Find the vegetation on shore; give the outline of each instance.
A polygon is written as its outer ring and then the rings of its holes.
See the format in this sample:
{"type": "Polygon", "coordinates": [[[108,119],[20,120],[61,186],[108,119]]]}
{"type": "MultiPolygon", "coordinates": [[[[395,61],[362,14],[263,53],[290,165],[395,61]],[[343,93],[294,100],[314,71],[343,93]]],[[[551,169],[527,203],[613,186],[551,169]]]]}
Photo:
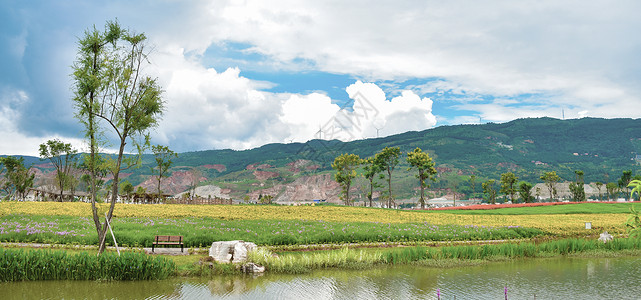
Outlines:
{"type": "Polygon", "coordinates": [[[605,243],[596,240],[576,239],[568,239],[548,241],[540,243],[528,242],[464,246],[424,247],[403,247],[384,249],[350,249],[346,247],[342,249],[330,251],[306,252],[298,254],[275,255],[271,252],[263,248],[250,254],[250,261],[265,266],[268,272],[285,273],[303,273],[326,268],[341,268],[354,269],[365,268],[377,265],[396,264],[413,264],[437,266],[447,265],[452,266],[473,262],[520,258],[536,258],[563,255],[590,254],[598,256],[612,256],[613,253],[623,251],[634,251],[637,255],[641,249],[641,239],[634,239],[624,238],[605,243]]]}
{"type": "Polygon", "coordinates": [[[120,255],[113,253],[108,253],[98,256],[94,253],[80,252],[24,249],[6,249],[0,248],[0,282],[9,281],[50,280],[148,280],[165,279],[175,274],[176,267],[173,261],[161,256],[150,256],[142,253],[130,252],[124,252],[120,255]]]}

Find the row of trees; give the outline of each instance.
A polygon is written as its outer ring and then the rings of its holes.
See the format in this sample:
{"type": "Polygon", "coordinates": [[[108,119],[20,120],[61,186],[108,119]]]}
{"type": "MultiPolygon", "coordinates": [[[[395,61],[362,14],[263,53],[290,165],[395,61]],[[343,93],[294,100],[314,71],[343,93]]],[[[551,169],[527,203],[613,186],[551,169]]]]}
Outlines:
{"type": "MultiPolygon", "coordinates": [[[[499,192],[504,194],[505,198],[509,198],[514,204],[516,199],[517,192],[522,202],[528,203],[534,201],[535,197],[531,192],[535,192],[537,197],[540,197],[541,191],[533,191],[533,184],[523,181],[519,182],[517,176],[511,172],[501,174],[499,192]]],[[[621,192],[625,193],[625,197],[628,198],[628,186],[631,181],[635,181],[641,182],[641,175],[632,176],[632,170],[624,171],[618,182],[610,182],[605,184],[607,196],[607,199],[614,199],[621,192]]],[[[568,184],[571,199],[576,202],[587,201],[584,185],[584,172],[580,170],[575,170],[575,180],[568,184]]],[[[540,177],[548,191],[549,199],[554,199],[558,198],[558,192],[555,186],[561,179],[555,171],[543,172],[540,177]]],[[[487,201],[490,203],[496,203],[497,192],[495,187],[496,182],[493,178],[482,183],[483,192],[487,201]]],[[[604,185],[602,182],[595,182],[599,195],[599,200],[603,199],[601,190],[604,185]]]]}
{"type": "MultiPolygon", "coordinates": [[[[341,187],[341,198],[346,205],[354,205],[351,200],[349,194],[353,179],[358,176],[357,171],[362,165],[362,176],[368,180],[369,184],[369,190],[367,197],[370,207],[373,206],[373,200],[374,190],[382,186],[375,181],[376,177],[387,180],[387,190],[384,196],[386,206],[391,208],[396,205],[394,198],[392,187],[392,175],[394,170],[399,163],[401,152],[399,147],[386,147],[372,157],[361,159],[357,154],[343,154],[335,158],[332,164],[332,168],[338,172],[335,175],[335,179],[341,187]]],[[[409,169],[413,169],[417,170],[417,179],[419,179],[420,191],[420,197],[419,201],[421,208],[425,208],[425,190],[428,186],[428,180],[433,180],[436,173],[435,165],[428,153],[424,152],[418,147],[414,151],[407,153],[407,161],[410,166],[409,169]]]]}

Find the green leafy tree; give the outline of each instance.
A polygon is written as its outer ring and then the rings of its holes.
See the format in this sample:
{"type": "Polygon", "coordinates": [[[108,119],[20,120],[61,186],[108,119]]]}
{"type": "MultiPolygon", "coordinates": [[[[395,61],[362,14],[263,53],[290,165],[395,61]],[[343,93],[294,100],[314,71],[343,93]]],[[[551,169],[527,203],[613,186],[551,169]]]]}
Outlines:
{"type": "Polygon", "coordinates": [[[162,193],[161,186],[162,177],[163,178],[171,166],[173,162],[172,158],[179,156],[167,146],[157,145],[153,145],[152,148],[153,153],[156,163],[156,169],[158,173],[157,182],[157,196],[159,201],[162,193]]]}
{"type": "Polygon", "coordinates": [[[602,192],[601,190],[603,186],[603,183],[601,182],[595,182],[595,184],[597,188],[599,195],[599,200],[602,200],[602,192]]]}
{"type": "Polygon", "coordinates": [[[121,191],[126,197],[128,201],[131,200],[131,194],[133,193],[134,189],[133,185],[128,181],[124,181],[121,185],[121,191]]]}
{"type": "Polygon", "coordinates": [[[379,166],[374,163],[374,159],[370,157],[362,160],[363,168],[363,172],[364,170],[363,176],[368,180],[369,184],[369,191],[367,194],[367,198],[369,202],[369,206],[373,208],[373,197],[374,189],[382,187],[383,186],[378,183],[375,180],[378,173],[382,171],[379,166]]]}
{"type": "Polygon", "coordinates": [[[617,184],[618,184],[619,191],[624,192],[627,201],[628,197],[627,191],[628,185],[632,179],[632,171],[630,170],[625,170],[627,171],[623,171],[622,175],[618,180],[617,184]]]}
{"type": "Polygon", "coordinates": [[[416,176],[419,180],[420,188],[420,197],[419,202],[421,206],[421,210],[425,208],[425,201],[424,192],[425,188],[429,186],[426,180],[433,180],[433,176],[437,173],[434,162],[427,152],[423,152],[420,148],[416,148],[414,151],[407,153],[407,161],[410,166],[407,170],[411,170],[413,168],[417,169],[418,173],[416,176]]]}
{"type": "Polygon", "coordinates": [[[556,173],[556,171],[549,171],[540,176],[540,179],[543,180],[549,192],[549,198],[550,200],[554,199],[556,194],[556,190],[555,186],[556,184],[560,179],[560,178],[556,173]]]}
{"type": "MultiPolygon", "coordinates": [[[[164,104],[161,98],[162,91],[156,80],[143,73],[144,66],[148,61],[147,57],[146,36],[122,29],[117,22],[107,22],[105,32],[101,32],[96,29],[86,31],[84,37],[80,39],[77,58],[73,66],[74,90],[74,103],[77,109],[76,117],[85,125],[85,132],[90,142],[90,156],[88,164],[94,183],[96,176],[95,172],[99,143],[99,135],[103,124],[110,129],[118,141],[118,153],[115,161],[110,161],[110,169],[113,176],[111,190],[111,203],[106,219],[111,220],[117,197],[120,171],[129,167],[139,165],[144,146],[148,144],[149,139],[148,130],[156,126],[163,109],[164,104]],[[136,148],[139,155],[124,159],[125,147],[128,141],[136,148]]],[[[96,192],[92,187],[92,212],[99,240],[99,253],[104,252],[107,223],[102,223],[95,204],[96,192]]]]}
{"type": "Polygon", "coordinates": [[[619,187],[617,183],[613,182],[610,182],[606,184],[606,190],[608,195],[608,199],[614,200],[615,198],[616,200],[616,194],[617,196],[619,187]]]}
{"type": "Polygon", "coordinates": [[[70,187],[73,183],[73,180],[71,176],[71,171],[74,166],[77,159],[77,150],[74,149],[70,143],[65,143],[57,139],[49,140],[39,146],[39,152],[41,159],[48,159],[54,166],[56,170],[56,181],[60,192],[59,197],[61,202],[63,198],[63,193],[66,187],[70,187]]]}
{"type": "Polygon", "coordinates": [[[572,196],[573,200],[578,202],[585,201],[586,201],[585,191],[584,186],[584,172],[580,170],[576,170],[575,173],[576,177],[576,181],[569,184],[569,189],[572,196]]]}
{"type": "Polygon", "coordinates": [[[514,197],[517,191],[516,186],[517,180],[518,182],[518,178],[514,173],[510,172],[507,172],[509,173],[505,173],[501,174],[501,180],[500,178],[501,185],[500,192],[507,196],[509,196],[512,203],[514,203],[514,197]]]}
{"type": "Polygon", "coordinates": [[[334,162],[332,164],[332,168],[338,172],[335,175],[335,179],[342,189],[342,195],[341,197],[346,205],[352,205],[349,195],[349,191],[351,187],[352,181],[357,175],[356,170],[360,164],[361,160],[358,155],[354,154],[349,154],[345,153],[335,158],[334,162]]]}
{"type": "Polygon", "coordinates": [[[23,157],[18,158],[10,156],[0,158],[0,163],[3,167],[4,179],[2,183],[2,188],[10,199],[24,199],[29,188],[33,187],[35,175],[31,171],[31,167],[25,167],[23,157]]]}
{"type": "MultiPolygon", "coordinates": [[[[392,190],[392,185],[391,181],[394,168],[399,163],[399,159],[401,152],[399,147],[385,147],[383,150],[375,155],[374,160],[375,163],[379,168],[387,173],[388,192],[387,197],[387,207],[391,208],[395,203],[392,190]]],[[[380,178],[386,178],[383,174],[380,178]]]]}
{"type": "Polygon", "coordinates": [[[496,203],[496,197],[495,182],[494,178],[482,183],[483,192],[486,194],[486,197],[489,203],[494,204],[496,203]]]}
{"type": "Polygon", "coordinates": [[[519,195],[523,202],[525,203],[529,203],[534,202],[534,197],[531,192],[533,187],[533,185],[532,184],[528,182],[523,181],[519,183],[518,187],[519,195]]]}
{"type": "Polygon", "coordinates": [[[476,175],[472,174],[469,178],[469,183],[471,191],[471,195],[474,195],[476,193],[475,188],[476,175]]]}

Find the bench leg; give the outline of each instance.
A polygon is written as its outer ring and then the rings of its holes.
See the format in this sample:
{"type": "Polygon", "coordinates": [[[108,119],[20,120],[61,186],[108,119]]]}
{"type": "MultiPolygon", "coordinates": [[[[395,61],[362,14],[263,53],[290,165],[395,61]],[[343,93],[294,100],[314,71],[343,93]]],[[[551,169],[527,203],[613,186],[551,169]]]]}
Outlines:
{"type": "Polygon", "coordinates": [[[154,252],[155,244],[152,244],[152,254],[154,252]]]}
{"type": "Polygon", "coordinates": [[[183,252],[183,246],[185,245],[181,244],[181,252],[183,252]]]}

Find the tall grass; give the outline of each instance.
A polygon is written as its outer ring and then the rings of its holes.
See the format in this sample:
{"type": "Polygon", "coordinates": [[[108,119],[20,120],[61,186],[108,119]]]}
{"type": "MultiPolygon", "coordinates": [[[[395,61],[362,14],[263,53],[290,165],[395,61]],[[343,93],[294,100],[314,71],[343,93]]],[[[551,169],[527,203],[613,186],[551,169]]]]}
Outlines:
{"type": "Polygon", "coordinates": [[[66,251],[7,249],[0,249],[0,281],[60,280],[143,280],[164,279],[174,274],[176,268],[174,262],[165,258],[146,255],[141,253],[125,252],[120,256],[114,253],[105,253],[99,256],[85,252],[70,254],[66,251]]]}
{"type": "Polygon", "coordinates": [[[281,273],[302,273],[325,268],[361,268],[381,264],[407,264],[424,261],[459,260],[484,260],[502,258],[526,258],[547,257],[557,255],[567,255],[596,250],[607,251],[615,251],[641,249],[641,239],[618,239],[605,244],[595,240],[568,239],[544,242],[537,244],[531,242],[515,243],[492,244],[476,246],[416,247],[406,247],[378,250],[352,250],[345,248],[335,251],[316,252],[284,255],[279,257],[262,248],[250,254],[250,261],[266,266],[267,271],[281,273]]]}

